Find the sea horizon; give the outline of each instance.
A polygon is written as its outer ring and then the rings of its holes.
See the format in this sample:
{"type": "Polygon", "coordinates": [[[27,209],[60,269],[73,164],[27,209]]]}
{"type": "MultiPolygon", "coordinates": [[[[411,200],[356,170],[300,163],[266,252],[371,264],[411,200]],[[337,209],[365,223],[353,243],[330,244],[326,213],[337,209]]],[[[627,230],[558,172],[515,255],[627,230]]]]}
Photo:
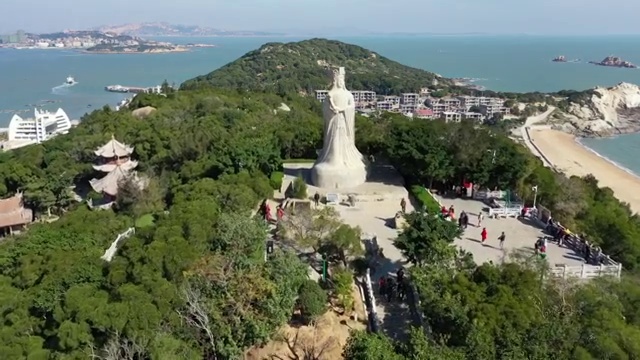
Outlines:
{"type": "MultiPolygon", "coordinates": [[[[630,35],[603,35],[599,36],[545,35],[435,34],[396,35],[332,36],[184,37],[152,37],[178,44],[199,43],[217,45],[210,48],[196,48],[183,53],[145,54],[89,54],[69,49],[0,49],[0,83],[9,85],[0,89],[0,127],[6,127],[15,112],[24,117],[32,117],[34,107],[55,111],[59,106],[73,119],[79,119],[86,113],[107,105],[112,107],[131,94],[108,93],[103,88],[108,85],[141,86],[155,86],[166,80],[177,85],[191,78],[208,73],[269,42],[290,42],[319,37],[328,38],[358,45],[405,65],[423,69],[450,78],[475,78],[474,83],[490,90],[510,92],[552,92],[569,89],[583,90],[599,86],[609,87],[621,82],[640,84],[640,71],[636,69],[624,69],[601,67],[585,63],[589,61],[598,61],[609,55],[615,55],[640,65],[640,38],[630,35]],[[562,54],[569,59],[581,59],[583,63],[555,63],[550,60],[562,54]],[[67,76],[74,76],[78,84],[70,87],[62,86],[67,76]]],[[[581,144],[616,165],[636,175],[640,173],[640,161],[635,162],[629,151],[618,151],[622,145],[640,143],[640,134],[629,134],[609,139],[580,139],[581,144]]]]}

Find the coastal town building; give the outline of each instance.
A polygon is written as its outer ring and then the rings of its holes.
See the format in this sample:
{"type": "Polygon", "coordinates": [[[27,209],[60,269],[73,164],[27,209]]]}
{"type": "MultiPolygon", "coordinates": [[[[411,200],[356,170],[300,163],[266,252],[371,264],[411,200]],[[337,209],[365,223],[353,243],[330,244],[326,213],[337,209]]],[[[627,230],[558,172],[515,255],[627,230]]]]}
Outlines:
{"type": "Polygon", "coordinates": [[[390,111],[394,108],[394,104],[388,101],[380,101],[376,103],[376,109],[382,111],[390,111]]]}
{"type": "Polygon", "coordinates": [[[112,136],[111,140],[101,147],[93,151],[98,158],[98,162],[92,167],[97,171],[107,174],[103,177],[90,180],[90,184],[93,190],[104,195],[103,203],[110,206],[115,200],[122,183],[128,180],[133,179],[140,187],[144,187],[134,170],[139,163],[131,158],[134,148],[118,141],[112,136]]]}
{"type": "Polygon", "coordinates": [[[400,107],[400,112],[404,114],[416,112],[414,111],[417,109],[417,105],[415,104],[401,104],[400,107]]]}
{"type": "Polygon", "coordinates": [[[72,124],[67,114],[60,108],[54,113],[46,111],[35,109],[33,118],[23,118],[18,115],[13,115],[8,126],[6,149],[11,149],[45,141],[59,134],[66,134],[72,126],[72,124]]]}
{"type": "Polygon", "coordinates": [[[397,107],[401,104],[400,103],[401,98],[398,96],[392,95],[387,95],[383,97],[383,101],[388,102],[390,102],[393,106],[397,107]]]}
{"type": "Polygon", "coordinates": [[[482,114],[488,117],[494,116],[496,114],[501,114],[506,115],[510,114],[510,109],[497,104],[498,103],[493,103],[486,105],[482,105],[480,106],[480,110],[482,114]]]}
{"type": "Polygon", "coordinates": [[[402,93],[401,96],[401,104],[410,105],[417,105],[419,97],[420,97],[419,94],[415,93],[402,93]]]}
{"type": "Polygon", "coordinates": [[[443,113],[441,117],[447,122],[460,122],[462,119],[462,114],[458,112],[447,111],[443,113]]]}
{"type": "Polygon", "coordinates": [[[424,119],[433,119],[435,115],[433,110],[428,108],[419,108],[413,113],[413,117],[415,118],[424,119]]]}
{"type": "Polygon", "coordinates": [[[376,100],[376,93],[373,91],[351,91],[352,94],[355,102],[375,102],[376,100]]]}
{"type": "Polygon", "coordinates": [[[484,121],[485,117],[482,113],[472,112],[464,112],[462,115],[464,119],[468,119],[477,121],[481,122],[484,121]]]}
{"type": "Polygon", "coordinates": [[[328,93],[328,90],[315,90],[316,98],[316,100],[323,101],[326,97],[328,93]]]}
{"type": "Polygon", "coordinates": [[[19,192],[12,197],[0,200],[0,237],[20,233],[29,224],[33,221],[33,214],[32,210],[25,207],[22,193],[19,192]]]}

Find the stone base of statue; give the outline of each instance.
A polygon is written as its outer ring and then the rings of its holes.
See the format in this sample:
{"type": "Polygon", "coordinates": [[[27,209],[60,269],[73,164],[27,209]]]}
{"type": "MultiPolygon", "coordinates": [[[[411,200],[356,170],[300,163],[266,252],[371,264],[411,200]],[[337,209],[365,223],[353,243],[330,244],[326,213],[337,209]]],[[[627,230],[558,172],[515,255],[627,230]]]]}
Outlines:
{"type": "Polygon", "coordinates": [[[311,182],[316,186],[325,189],[353,189],[365,183],[367,178],[367,171],[365,163],[361,161],[359,163],[343,164],[336,164],[329,162],[316,162],[311,170],[311,182]]]}

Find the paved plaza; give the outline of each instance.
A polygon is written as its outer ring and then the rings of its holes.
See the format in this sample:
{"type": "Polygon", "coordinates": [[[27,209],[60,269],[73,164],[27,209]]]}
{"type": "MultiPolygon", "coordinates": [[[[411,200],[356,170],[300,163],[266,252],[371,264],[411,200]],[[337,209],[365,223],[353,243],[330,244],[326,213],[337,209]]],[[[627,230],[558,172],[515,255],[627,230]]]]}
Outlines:
{"type": "MultiPolygon", "coordinates": [[[[453,205],[458,216],[464,210],[469,216],[469,226],[464,232],[462,238],[455,241],[456,245],[473,254],[475,261],[479,264],[490,261],[497,264],[509,259],[515,253],[526,256],[534,254],[534,243],[540,236],[544,235],[542,230],[531,221],[512,218],[504,218],[494,219],[488,217],[488,206],[480,201],[455,198],[445,198],[435,195],[436,199],[448,208],[453,205]],[[481,245],[481,229],[486,226],[488,235],[485,245],[481,245]],[[499,248],[499,237],[501,232],[505,232],[506,238],[503,250],[499,248]],[[485,215],[481,227],[477,227],[477,215],[480,211],[485,215]]],[[[547,257],[550,266],[561,265],[574,266],[584,264],[583,258],[572,250],[564,247],[560,247],[553,242],[548,242],[547,257]]]]}

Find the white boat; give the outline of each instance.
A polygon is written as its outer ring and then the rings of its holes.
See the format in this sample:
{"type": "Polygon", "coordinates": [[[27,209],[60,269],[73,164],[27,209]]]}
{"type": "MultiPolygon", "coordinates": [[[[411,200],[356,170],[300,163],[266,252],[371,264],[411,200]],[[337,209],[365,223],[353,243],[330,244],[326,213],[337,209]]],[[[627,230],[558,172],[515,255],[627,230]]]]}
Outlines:
{"type": "Polygon", "coordinates": [[[77,83],[73,77],[70,76],[66,78],[66,82],[64,82],[68,85],[73,85],[77,83]]]}

